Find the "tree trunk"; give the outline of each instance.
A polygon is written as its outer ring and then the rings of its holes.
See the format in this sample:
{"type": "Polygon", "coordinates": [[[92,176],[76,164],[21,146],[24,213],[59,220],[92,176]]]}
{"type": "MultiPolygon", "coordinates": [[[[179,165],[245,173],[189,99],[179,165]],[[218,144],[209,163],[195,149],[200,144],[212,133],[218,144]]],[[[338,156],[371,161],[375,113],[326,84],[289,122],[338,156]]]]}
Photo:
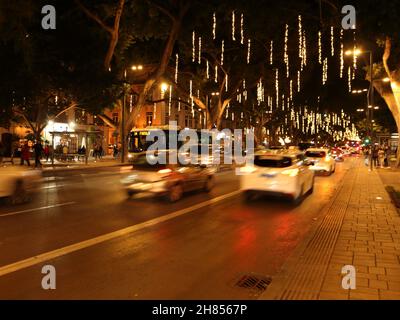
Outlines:
{"type": "MultiPolygon", "coordinates": [[[[400,133],[400,88],[400,81],[392,81],[389,87],[380,81],[373,84],[375,88],[385,101],[389,108],[395,121],[397,129],[397,133],[400,133]]],[[[399,136],[396,158],[396,167],[400,167],[400,138],[399,136]]]]}

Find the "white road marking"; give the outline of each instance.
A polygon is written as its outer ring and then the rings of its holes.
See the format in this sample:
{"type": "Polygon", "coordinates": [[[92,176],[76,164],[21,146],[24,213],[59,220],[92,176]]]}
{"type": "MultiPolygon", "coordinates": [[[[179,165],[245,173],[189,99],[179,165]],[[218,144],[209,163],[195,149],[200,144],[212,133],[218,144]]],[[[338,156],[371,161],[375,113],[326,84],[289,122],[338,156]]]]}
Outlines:
{"type": "Polygon", "coordinates": [[[3,217],[15,215],[23,213],[25,213],[37,211],[48,209],[65,206],[74,204],[77,202],[66,202],[68,203],[64,203],[52,205],[46,206],[30,209],[23,210],[19,211],[11,212],[3,214],[0,215],[0,218],[3,217]]]}
{"type": "Polygon", "coordinates": [[[52,189],[66,186],[68,184],[58,184],[60,185],[45,186],[44,186],[39,189],[52,189]]]}
{"type": "Polygon", "coordinates": [[[79,250],[93,246],[107,241],[135,232],[139,230],[153,226],[199,209],[209,205],[213,204],[241,193],[242,191],[238,190],[233,192],[226,194],[217,197],[178,211],[131,226],[77,243],[57,249],[41,254],[4,266],[0,267],[0,276],[21,270],[46,261],[55,259],[55,258],[69,254],[79,250]]]}

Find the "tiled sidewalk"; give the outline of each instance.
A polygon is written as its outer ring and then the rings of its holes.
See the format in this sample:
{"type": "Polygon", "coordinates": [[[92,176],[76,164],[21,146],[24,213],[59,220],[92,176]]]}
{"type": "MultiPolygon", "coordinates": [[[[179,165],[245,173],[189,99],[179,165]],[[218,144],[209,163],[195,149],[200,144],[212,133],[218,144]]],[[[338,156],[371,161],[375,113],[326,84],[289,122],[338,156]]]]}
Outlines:
{"type": "Polygon", "coordinates": [[[356,160],[354,166],[345,176],[342,184],[337,194],[326,209],[326,213],[321,223],[305,241],[294,256],[290,258],[280,274],[274,278],[271,285],[260,299],[400,299],[400,214],[393,205],[376,170],[369,172],[360,160],[356,160]],[[345,265],[354,265],[356,272],[356,289],[343,290],[341,269],[345,265]]]}

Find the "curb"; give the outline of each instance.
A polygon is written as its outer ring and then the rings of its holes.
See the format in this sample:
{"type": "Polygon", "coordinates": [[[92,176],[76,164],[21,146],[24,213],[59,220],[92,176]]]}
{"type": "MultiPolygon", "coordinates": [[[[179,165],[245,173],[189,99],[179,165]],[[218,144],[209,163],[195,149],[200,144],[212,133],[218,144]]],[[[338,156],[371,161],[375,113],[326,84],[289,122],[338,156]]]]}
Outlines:
{"type": "Polygon", "coordinates": [[[396,208],[400,208],[400,197],[398,196],[396,191],[393,186],[385,186],[385,188],[391,199],[393,203],[396,207],[396,208]]]}

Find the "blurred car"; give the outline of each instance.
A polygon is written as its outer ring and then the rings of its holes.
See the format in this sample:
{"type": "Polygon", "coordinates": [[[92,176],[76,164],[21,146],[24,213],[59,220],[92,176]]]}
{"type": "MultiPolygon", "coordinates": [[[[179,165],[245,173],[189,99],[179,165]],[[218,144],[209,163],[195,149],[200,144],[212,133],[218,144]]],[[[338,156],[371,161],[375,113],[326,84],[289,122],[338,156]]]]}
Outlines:
{"type": "MultiPolygon", "coordinates": [[[[133,169],[130,174],[121,180],[121,182],[129,197],[135,194],[149,194],[159,196],[164,196],[171,202],[175,202],[182,198],[183,194],[188,191],[197,190],[203,190],[207,192],[211,191],[215,183],[215,176],[214,178],[215,169],[206,165],[196,164],[191,164],[183,165],[178,162],[178,164],[150,164],[146,156],[153,157],[155,156],[144,153],[136,156],[133,162],[133,169]]],[[[167,163],[169,163],[168,159],[171,155],[169,151],[166,153],[167,163]]]]}
{"type": "Polygon", "coordinates": [[[29,200],[30,195],[39,185],[41,181],[42,176],[40,170],[37,170],[18,165],[10,165],[6,166],[0,167],[0,198],[5,198],[12,204],[17,204],[25,202],[29,200]]]}
{"type": "Polygon", "coordinates": [[[310,148],[306,150],[305,155],[308,161],[312,164],[311,170],[317,173],[324,173],[330,175],[335,172],[336,165],[335,160],[328,148],[310,148]]]}
{"type": "Polygon", "coordinates": [[[339,162],[343,162],[344,160],[344,155],[343,151],[339,148],[333,148],[331,154],[332,152],[332,156],[335,160],[335,161],[339,162]]]}
{"type": "Polygon", "coordinates": [[[304,195],[312,193],[314,186],[314,172],[309,169],[310,164],[305,161],[304,153],[298,152],[293,152],[283,151],[280,153],[271,153],[266,151],[254,154],[254,165],[248,166],[244,166],[240,168],[241,182],[241,188],[245,193],[249,201],[256,192],[286,197],[297,203],[302,199],[304,195]]]}

